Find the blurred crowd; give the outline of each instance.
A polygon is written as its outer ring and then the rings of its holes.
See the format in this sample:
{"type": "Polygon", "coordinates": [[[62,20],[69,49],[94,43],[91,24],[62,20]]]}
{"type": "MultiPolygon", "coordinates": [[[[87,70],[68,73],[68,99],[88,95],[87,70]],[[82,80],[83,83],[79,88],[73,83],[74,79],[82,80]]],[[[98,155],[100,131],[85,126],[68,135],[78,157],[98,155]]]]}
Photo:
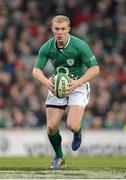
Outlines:
{"type": "MultiPolygon", "coordinates": [[[[91,81],[91,98],[86,110],[82,123],[83,126],[88,129],[117,129],[126,130],[126,0],[56,0],[0,0],[0,128],[22,128],[41,127],[46,124],[45,107],[45,100],[47,93],[47,89],[36,80],[33,79],[32,72],[33,65],[36,59],[40,46],[48,40],[52,35],[50,27],[52,17],[59,14],[67,15],[71,20],[71,34],[78,36],[87,42],[92,48],[97,58],[101,71],[99,76],[91,81]]],[[[51,63],[49,61],[44,70],[47,77],[50,77],[52,73],[51,63]]],[[[66,116],[64,116],[63,121],[64,123],[66,116]]]]}

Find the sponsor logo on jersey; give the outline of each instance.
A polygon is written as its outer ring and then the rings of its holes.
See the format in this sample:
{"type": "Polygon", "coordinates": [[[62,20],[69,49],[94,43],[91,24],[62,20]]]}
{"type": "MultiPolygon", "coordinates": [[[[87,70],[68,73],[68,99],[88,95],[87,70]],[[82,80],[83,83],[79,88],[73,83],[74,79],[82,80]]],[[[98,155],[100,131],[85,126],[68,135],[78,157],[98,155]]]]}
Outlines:
{"type": "Polygon", "coordinates": [[[74,59],[67,59],[67,63],[69,66],[73,66],[74,64],[74,59]]]}
{"type": "Polygon", "coordinates": [[[57,73],[64,73],[69,74],[69,69],[67,67],[63,67],[61,66],[56,68],[57,73]]]}

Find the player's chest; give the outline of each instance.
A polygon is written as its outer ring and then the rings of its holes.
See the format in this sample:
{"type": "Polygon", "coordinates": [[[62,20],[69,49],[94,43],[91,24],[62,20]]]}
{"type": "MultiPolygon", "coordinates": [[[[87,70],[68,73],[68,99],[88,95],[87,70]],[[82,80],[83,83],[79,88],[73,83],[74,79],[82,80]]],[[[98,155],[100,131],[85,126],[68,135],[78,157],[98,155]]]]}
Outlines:
{"type": "Polygon", "coordinates": [[[51,52],[50,57],[51,60],[54,65],[58,66],[64,64],[69,65],[67,66],[72,66],[79,62],[79,57],[77,53],[78,52],[74,52],[74,53],[70,51],[66,51],[68,52],[61,50],[57,50],[59,51],[55,51],[51,52]]]}

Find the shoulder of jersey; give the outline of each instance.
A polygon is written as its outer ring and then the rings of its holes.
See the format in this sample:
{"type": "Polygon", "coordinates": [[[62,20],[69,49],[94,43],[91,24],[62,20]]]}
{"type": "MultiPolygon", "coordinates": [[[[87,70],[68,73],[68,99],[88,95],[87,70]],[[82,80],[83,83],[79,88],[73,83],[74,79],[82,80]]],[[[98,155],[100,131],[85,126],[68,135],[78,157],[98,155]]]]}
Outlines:
{"type": "Polygon", "coordinates": [[[49,39],[46,43],[44,43],[41,47],[41,49],[45,49],[47,51],[51,48],[54,43],[54,38],[49,39]]]}
{"type": "Polygon", "coordinates": [[[49,46],[53,44],[51,43],[54,43],[54,38],[52,38],[48,40],[44,45],[45,45],[49,46]]]}
{"type": "Polygon", "coordinates": [[[71,40],[73,41],[77,41],[81,43],[82,43],[86,42],[82,39],[76,36],[71,35],[71,40]]]}
{"type": "Polygon", "coordinates": [[[79,47],[79,48],[87,44],[86,43],[83,39],[81,39],[78,37],[71,35],[71,43],[74,45],[79,47]]]}

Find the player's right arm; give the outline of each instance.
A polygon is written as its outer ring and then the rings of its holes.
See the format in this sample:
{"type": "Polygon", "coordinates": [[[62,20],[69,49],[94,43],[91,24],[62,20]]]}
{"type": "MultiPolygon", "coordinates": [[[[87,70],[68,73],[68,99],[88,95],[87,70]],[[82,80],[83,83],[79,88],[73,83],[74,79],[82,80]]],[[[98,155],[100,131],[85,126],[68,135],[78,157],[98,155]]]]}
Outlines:
{"type": "Polygon", "coordinates": [[[48,60],[48,55],[46,45],[45,45],[41,47],[39,51],[38,58],[37,56],[37,61],[36,61],[34,66],[33,69],[32,73],[34,78],[38,80],[44,85],[51,91],[53,92],[53,84],[50,79],[46,78],[46,77],[43,72],[43,70],[48,60]]]}
{"type": "Polygon", "coordinates": [[[40,81],[43,85],[45,85],[51,92],[55,91],[53,89],[53,84],[51,80],[51,79],[46,78],[46,77],[43,73],[39,68],[34,67],[33,70],[32,75],[33,73],[33,77],[40,81]]]}

